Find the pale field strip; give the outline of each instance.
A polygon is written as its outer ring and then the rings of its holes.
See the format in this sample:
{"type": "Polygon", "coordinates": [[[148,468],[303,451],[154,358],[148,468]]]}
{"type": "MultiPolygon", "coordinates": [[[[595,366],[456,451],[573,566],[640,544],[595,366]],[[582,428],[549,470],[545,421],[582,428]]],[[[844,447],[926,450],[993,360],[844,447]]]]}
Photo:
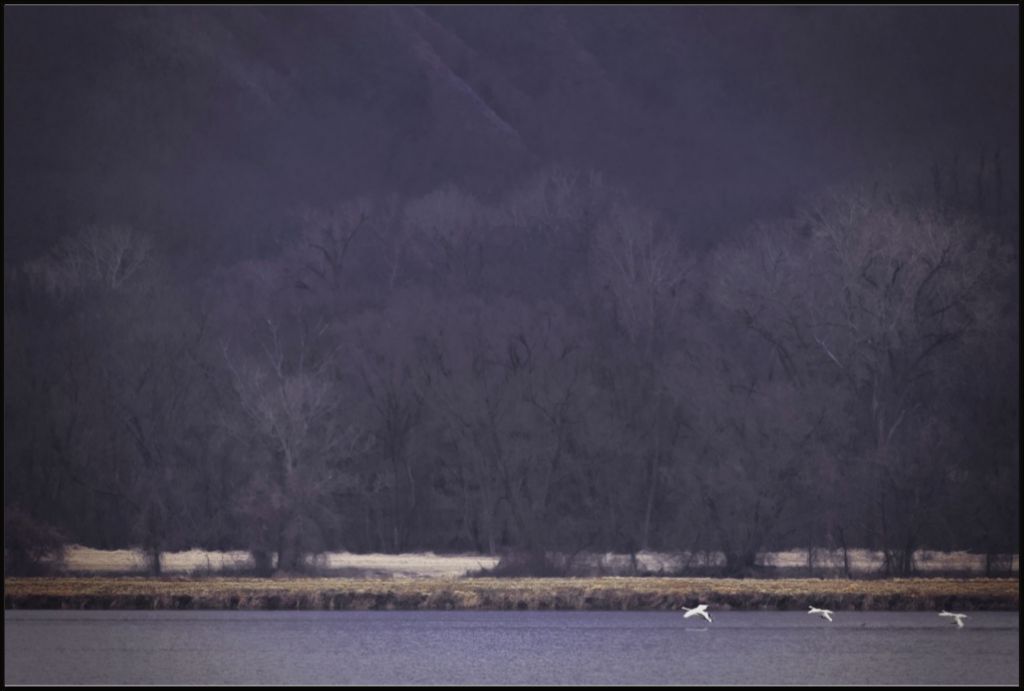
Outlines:
{"type": "MultiPolygon", "coordinates": [[[[637,570],[653,572],[674,572],[687,567],[724,566],[726,562],[723,554],[718,552],[680,553],[637,552],[637,570]]],[[[962,551],[946,552],[919,550],[914,557],[915,568],[920,573],[956,571],[973,574],[985,574],[985,556],[962,551]]],[[[781,568],[806,568],[808,561],[807,550],[787,550],[789,551],[761,553],[756,561],[757,565],[781,568]]],[[[850,549],[847,553],[850,571],[857,574],[876,572],[881,569],[885,558],[882,552],[863,549],[850,549]]],[[[844,564],[842,550],[814,550],[813,563],[815,569],[842,569],[844,564]]],[[[599,557],[600,566],[609,570],[621,571],[630,567],[630,556],[610,553],[599,557]]],[[[1019,573],[1019,555],[1004,555],[1004,562],[1009,562],[1013,573],[1019,573]]]]}
{"type": "MultiPolygon", "coordinates": [[[[388,573],[394,577],[427,578],[459,577],[468,572],[494,567],[499,561],[498,557],[482,555],[437,555],[431,552],[408,554],[353,554],[344,552],[319,554],[306,560],[310,565],[327,570],[357,569],[362,571],[388,573]]],[[[100,550],[74,545],[66,550],[63,562],[64,570],[72,572],[146,572],[148,564],[146,556],[141,550],[100,550]]],[[[166,573],[220,572],[226,570],[252,568],[255,564],[249,551],[234,551],[224,552],[193,549],[188,551],[162,553],[161,568],[166,573]]]]}
{"type": "MultiPolygon", "coordinates": [[[[329,552],[306,558],[309,564],[325,571],[350,569],[397,578],[452,578],[492,568],[498,564],[500,557],[484,555],[438,555],[431,552],[399,554],[355,554],[344,552],[329,552]]],[[[99,550],[75,545],[66,549],[63,570],[79,573],[146,572],[147,558],[140,550],[99,550]]],[[[240,550],[224,552],[193,549],[181,552],[162,553],[162,570],[167,574],[213,573],[254,567],[250,552],[240,550]]],[[[719,553],[681,553],[637,552],[636,560],[637,571],[671,573],[685,567],[722,566],[725,557],[719,553]]],[[[970,574],[985,574],[985,555],[956,552],[919,551],[915,555],[915,567],[920,572],[955,571],[970,574]]],[[[607,553],[578,556],[575,564],[599,569],[611,573],[627,573],[632,566],[629,555],[607,553]]],[[[792,550],[762,554],[757,563],[766,566],[802,568],[807,566],[807,551],[792,550]]],[[[877,571],[884,561],[881,552],[858,549],[848,551],[851,572],[864,573],[877,571]]],[[[843,567],[842,551],[816,550],[814,557],[814,568],[839,569],[843,567]]],[[[1011,565],[1011,573],[1019,574],[1019,555],[1006,555],[1011,565]]]]}

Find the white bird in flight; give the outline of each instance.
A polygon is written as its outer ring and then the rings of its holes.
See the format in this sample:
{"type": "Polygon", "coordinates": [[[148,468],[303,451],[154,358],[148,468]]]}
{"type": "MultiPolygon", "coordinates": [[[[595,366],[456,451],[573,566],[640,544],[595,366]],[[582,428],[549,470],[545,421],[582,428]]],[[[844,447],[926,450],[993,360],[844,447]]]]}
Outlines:
{"type": "Polygon", "coordinates": [[[808,614],[817,614],[823,618],[831,622],[832,620],[831,616],[833,612],[832,610],[822,609],[811,606],[809,608],[808,614]]]}
{"type": "Polygon", "coordinates": [[[688,608],[682,605],[681,609],[686,610],[686,614],[684,614],[684,618],[687,618],[698,615],[703,616],[709,623],[713,621],[707,610],[707,604],[701,604],[694,608],[688,608]]]}
{"type": "Polygon", "coordinates": [[[939,613],[939,616],[949,617],[953,617],[955,621],[951,622],[956,624],[959,629],[964,627],[963,619],[969,615],[958,613],[952,613],[944,610],[939,613]]]}

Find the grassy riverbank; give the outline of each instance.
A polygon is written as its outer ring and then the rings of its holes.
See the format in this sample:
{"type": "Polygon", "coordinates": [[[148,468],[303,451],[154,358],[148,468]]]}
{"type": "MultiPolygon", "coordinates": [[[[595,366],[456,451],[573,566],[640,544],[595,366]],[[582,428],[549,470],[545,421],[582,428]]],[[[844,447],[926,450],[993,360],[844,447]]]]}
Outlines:
{"type": "Polygon", "coordinates": [[[508,579],[478,578],[413,580],[320,578],[263,579],[251,578],[87,578],[9,578],[4,581],[4,609],[232,609],[367,610],[371,609],[592,610],[666,610],[703,601],[718,609],[804,609],[811,604],[838,610],[890,610],[989,609],[1010,610],[1019,608],[1019,582],[1015,579],[891,579],[879,580],[652,578],[538,578],[508,579]]]}

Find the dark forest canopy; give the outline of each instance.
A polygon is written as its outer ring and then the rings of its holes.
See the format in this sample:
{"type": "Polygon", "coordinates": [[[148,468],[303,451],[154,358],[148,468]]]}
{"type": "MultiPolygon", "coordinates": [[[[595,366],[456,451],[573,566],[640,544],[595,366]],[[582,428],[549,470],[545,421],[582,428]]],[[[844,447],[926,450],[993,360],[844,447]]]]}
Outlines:
{"type": "Polygon", "coordinates": [[[760,550],[795,546],[885,549],[891,573],[906,573],[917,547],[1017,552],[1019,541],[1019,265],[1017,8],[455,7],[5,8],[5,525],[96,546],[248,548],[295,569],[303,551],[720,549],[739,574],[760,550]]]}

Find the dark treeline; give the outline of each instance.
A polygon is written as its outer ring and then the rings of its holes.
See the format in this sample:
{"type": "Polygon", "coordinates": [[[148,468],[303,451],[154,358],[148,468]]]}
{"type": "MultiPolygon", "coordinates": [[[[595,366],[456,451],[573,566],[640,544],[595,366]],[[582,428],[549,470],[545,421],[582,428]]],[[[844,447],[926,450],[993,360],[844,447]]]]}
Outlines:
{"type": "Polygon", "coordinates": [[[760,550],[800,547],[884,549],[889,574],[908,574],[916,548],[967,549],[993,554],[1016,550],[1019,542],[1018,227],[983,184],[951,192],[950,176],[935,170],[934,193],[913,199],[876,189],[819,195],[785,218],[767,221],[706,252],[693,253],[682,243],[686,230],[635,204],[594,175],[551,169],[492,204],[451,186],[416,198],[359,199],[296,213],[276,254],[239,261],[186,281],[143,228],[92,225],[69,235],[41,258],[5,269],[5,524],[9,544],[18,530],[56,530],[67,540],[104,549],[141,546],[150,553],[192,547],[251,550],[266,564],[276,552],[281,570],[297,570],[303,554],[326,550],[376,551],[721,550],[732,573],[744,573],[760,550]]]}

